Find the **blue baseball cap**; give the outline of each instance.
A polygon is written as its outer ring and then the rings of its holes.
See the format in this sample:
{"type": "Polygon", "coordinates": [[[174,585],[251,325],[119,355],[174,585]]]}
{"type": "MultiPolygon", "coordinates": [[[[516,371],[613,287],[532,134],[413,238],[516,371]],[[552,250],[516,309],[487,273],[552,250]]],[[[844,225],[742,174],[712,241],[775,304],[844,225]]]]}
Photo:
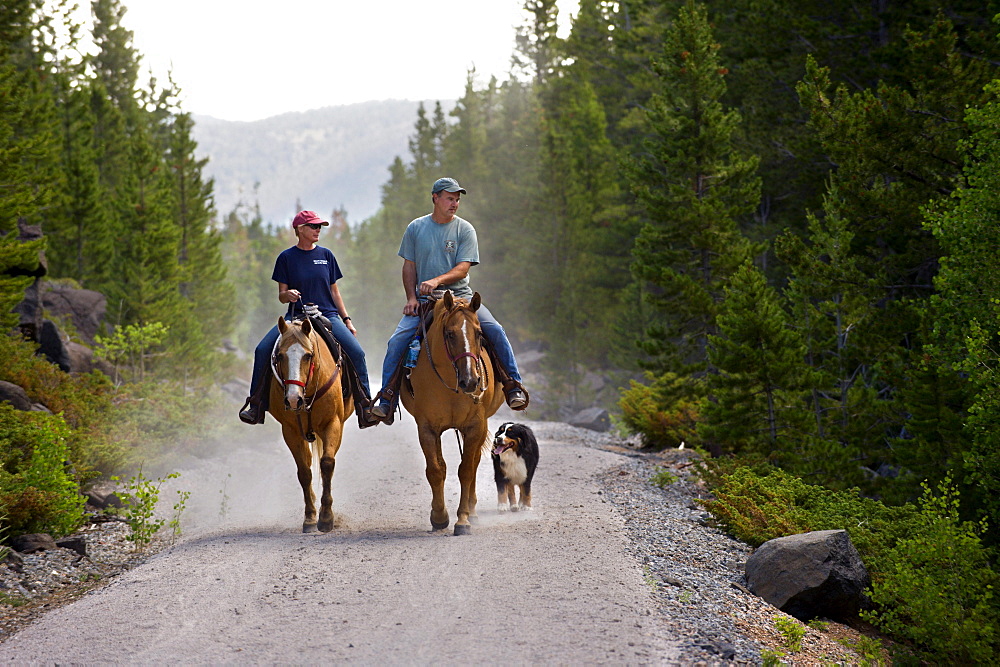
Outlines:
{"type": "Polygon", "coordinates": [[[463,194],[467,194],[467,191],[461,187],[457,180],[447,177],[436,180],[432,187],[432,195],[442,191],[455,192],[459,192],[463,194]]]}

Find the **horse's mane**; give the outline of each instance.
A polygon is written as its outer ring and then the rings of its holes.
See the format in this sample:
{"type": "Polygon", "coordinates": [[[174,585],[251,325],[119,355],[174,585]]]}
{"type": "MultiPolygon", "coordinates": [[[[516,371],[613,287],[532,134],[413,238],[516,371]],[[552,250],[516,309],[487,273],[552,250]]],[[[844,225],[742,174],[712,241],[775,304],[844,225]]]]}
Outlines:
{"type": "Polygon", "coordinates": [[[312,351],[312,343],[311,338],[302,331],[302,321],[294,321],[290,323],[285,335],[291,334],[295,339],[295,341],[303,345],[308,350],[312,351]]]}

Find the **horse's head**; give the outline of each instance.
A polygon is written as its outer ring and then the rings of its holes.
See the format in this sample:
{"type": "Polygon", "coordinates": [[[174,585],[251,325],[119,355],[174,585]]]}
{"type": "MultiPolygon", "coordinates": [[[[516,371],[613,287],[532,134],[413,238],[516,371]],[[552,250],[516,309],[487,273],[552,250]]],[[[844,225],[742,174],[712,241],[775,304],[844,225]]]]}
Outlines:
{"type": "Polygon", "coordinates": [[[435,309],[435,322],[440,322],[444,344],[449,360],[455,368],[459,388],[466,393],[477,396],[483,392],[485,382],[481,374],[485,372],[482,356],[482,329],[476,312],[481,304],[481,297],[477,291],[470,301],[455,297],[447,290],[435,309]]]}
{"type": "Polygon", "coordinates": [[[318,361],[315,357],[315,339],[312,335],[312,326],[308,319],[294,322],[288,322],[280,316],[278,322],[280,337],[276,345],[274,361],[276,373],[284,384],[285,408],[291,410],[300,410],[306,407],[305,398],[306,386],[312,378],[318,361]]]}

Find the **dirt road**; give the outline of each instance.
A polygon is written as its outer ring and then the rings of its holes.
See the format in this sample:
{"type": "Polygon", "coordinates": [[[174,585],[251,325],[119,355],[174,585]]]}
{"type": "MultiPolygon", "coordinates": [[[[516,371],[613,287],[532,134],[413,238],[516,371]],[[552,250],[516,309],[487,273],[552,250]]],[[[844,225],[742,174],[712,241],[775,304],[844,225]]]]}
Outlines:
{"type": "MultiPolygon", "coordinates": [[[[639,565],[625,554],[622,520],[602,498],[592,476],[616,463],[616,454],[553,440],[540,441],[541,461],[533,489],[535,512],[498,514],[491,465],[486,457],[478,475],[479,521],[470,537],[429,531],[430,497],[413,421],[406,415],[394,425],[360,431],[350,425],[338,459],[333,485],[337,528],[329,534],[301,534],[302,504],[292,461],[273,422],[259,428],[241,427],[223,449],[181,468],[176,487],[193,492],[184,514],[184,533],[178,543],[84,599],[53,612],[0,647],[0,660],[19,663],[375,663],[389,664],[552,663],[663,663],[678,660],[679,647],[655,621],[653,597],[639,565]]],[[[445,452],[449,467],[447,494],[452,523],[457,503],[458,447],[452,432],[445,434],[445,452]]],[[[163,499],[172,503],[173,489],[164,488],[163,499]]]]}

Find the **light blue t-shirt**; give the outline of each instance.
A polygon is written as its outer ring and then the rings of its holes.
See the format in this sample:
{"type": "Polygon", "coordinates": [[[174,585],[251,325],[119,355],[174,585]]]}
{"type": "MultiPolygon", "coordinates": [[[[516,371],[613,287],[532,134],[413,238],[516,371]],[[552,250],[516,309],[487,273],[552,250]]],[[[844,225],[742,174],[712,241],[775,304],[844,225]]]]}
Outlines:
{"type": "MultiPolygon", "coordinates": [[[[450,222],[443,224],[436,223],[429,214],[410,222],[403,236],[398,255],[404,259],[412,261],[416,264],[418,284],[448,272],[461,262],[471,262],[473,266],[479,263],[478,241],[475,229],[468,221],[456,216],[450,222]]],[[[465,279],[446,285],[442,284],[439,288],[448,289],[458,297],[471,298],[473,294],[467,275],[465,279]]]]}

